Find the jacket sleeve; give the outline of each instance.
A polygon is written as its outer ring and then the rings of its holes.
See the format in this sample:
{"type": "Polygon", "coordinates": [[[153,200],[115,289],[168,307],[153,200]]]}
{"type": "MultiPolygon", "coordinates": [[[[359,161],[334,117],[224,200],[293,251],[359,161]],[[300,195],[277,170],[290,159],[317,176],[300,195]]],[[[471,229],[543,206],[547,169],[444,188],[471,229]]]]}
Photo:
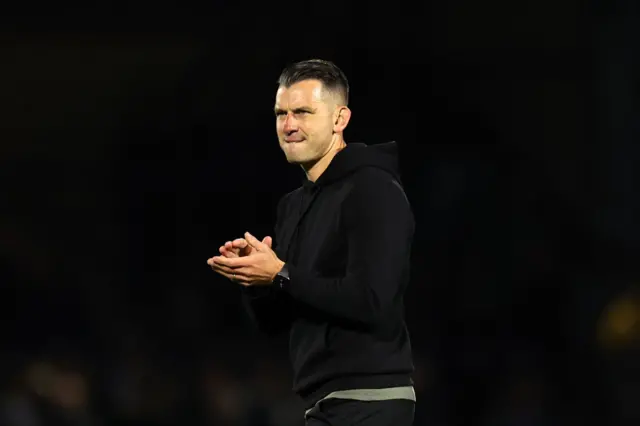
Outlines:
{"type": "MultiPolygon", "coordinates": [[[[242,293],[243,303],[248,314],[251,319],[260,331],[270,335],[274,335],[288,330],[292,321],[292,306],[290,296],[270,286],[260,286],[256,287],[242,287],[242,293]]],[[[277,210],[275,232],[274,239],[277,238],[280,222],[283,218],[283,209],[286,196],[279,201],[277,210]]],[[[277,245],[277,239],[273,242],[277,245]]]]}
{"type": "Polygon", "coordinates": [[[250,288],[243,288],[243,302],[250,318],[260,331],[269,335],[275,335],[288,330],[292,322],[291,307],[290,301],[287,299],[287,295],[272,288],[258,288],[254,289],[250,288]]]}
{"type": "Polygon", "coordinates": [[[389,310],[398,305],[408,278],[408,269],[414,229],[414,220],[410,205],[401,186],[387,175],[380,173],[361,185],[355,185],[353,191],[343,203],[343,217],[348,243],[347,265],[345,277],[320,277],[293,265],[288,265],[290,281],[284,290],[295,299],[312,306],[330,315],[370,326],[374,326],[384,319],[389,310]]]}

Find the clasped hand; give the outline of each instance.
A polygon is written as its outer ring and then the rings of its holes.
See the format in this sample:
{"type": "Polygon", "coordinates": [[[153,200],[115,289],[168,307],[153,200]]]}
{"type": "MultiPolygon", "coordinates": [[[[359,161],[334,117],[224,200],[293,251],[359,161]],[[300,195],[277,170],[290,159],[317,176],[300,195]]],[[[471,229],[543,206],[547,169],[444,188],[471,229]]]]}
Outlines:
{"type": "Polygon", "coordinates": [[[207,263],[214,271],[227,278],[244,286],[265,285],[270,285],[284,264],[272,249],[272,238],[267,236],[261,242],[247,231],[242,238],[227,242],[219,248],[221,256],[215,256],[208,259],[207,263]]]}

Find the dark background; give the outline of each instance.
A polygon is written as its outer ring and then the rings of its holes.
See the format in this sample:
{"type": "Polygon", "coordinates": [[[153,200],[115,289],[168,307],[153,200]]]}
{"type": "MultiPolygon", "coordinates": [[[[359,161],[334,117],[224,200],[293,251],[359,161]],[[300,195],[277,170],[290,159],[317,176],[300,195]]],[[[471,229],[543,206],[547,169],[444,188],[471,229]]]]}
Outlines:
{"type": "Polygon", "coordinates": [[[289,62],[314,57],[335,60],[351,80],[353,117],[345,139],[372,144],[398,140],[403,177],[417,220],[412,283],[407,296],[407,319],[414,345],[418,399],[416,425],[454,426],[638,425],[640,421],[639,335],[640,163],[640,8],[636,0],[436,1],[415,4],[285,3],[236,4],[220,0],[206,5],[97,2],[83,5],[21,3],[7,6],[0,19],[0,126],[0,292],[2,350],[0,360],[0,424],[10,426],[105,425],[190,425],[277,426],[302,425],[302,408],[291,392],[286,337],[270,341],[255,332],[241,309],[238,288],[211,272],[205,262],[222,243],[248,230],[261,238],[271,233],[278,197],[300,185],[302,171],[287,164],[277,144],[272,110],[278,74],[289,62]]]}

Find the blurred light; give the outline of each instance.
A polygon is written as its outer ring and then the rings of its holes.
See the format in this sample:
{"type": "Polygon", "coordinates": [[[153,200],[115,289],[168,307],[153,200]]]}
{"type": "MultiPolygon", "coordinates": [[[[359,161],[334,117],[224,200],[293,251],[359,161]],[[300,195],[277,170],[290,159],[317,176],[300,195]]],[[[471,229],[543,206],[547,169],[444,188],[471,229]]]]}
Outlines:
{"type": "Polygon", "coordinates": [[[613,300],[605,310],[599,321],[598,328],[598,338],[601,344],[609,349],[625,347],[638,340],[640,336],[640,331],[638,327],[640,320],[640,301],[635,299],[629,295],[624,295],[613,300]]]}

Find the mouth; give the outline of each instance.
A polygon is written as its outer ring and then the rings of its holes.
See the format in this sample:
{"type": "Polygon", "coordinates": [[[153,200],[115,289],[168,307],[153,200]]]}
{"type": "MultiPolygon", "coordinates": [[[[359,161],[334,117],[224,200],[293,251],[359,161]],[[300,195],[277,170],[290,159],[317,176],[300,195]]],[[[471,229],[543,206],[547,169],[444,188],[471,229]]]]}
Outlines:
{"type": "Polygon", "coordinates": [[[304,141],[304,139],[296,138],[286,138],[283,140],[287,143],[299,143],[304,141]]]}

